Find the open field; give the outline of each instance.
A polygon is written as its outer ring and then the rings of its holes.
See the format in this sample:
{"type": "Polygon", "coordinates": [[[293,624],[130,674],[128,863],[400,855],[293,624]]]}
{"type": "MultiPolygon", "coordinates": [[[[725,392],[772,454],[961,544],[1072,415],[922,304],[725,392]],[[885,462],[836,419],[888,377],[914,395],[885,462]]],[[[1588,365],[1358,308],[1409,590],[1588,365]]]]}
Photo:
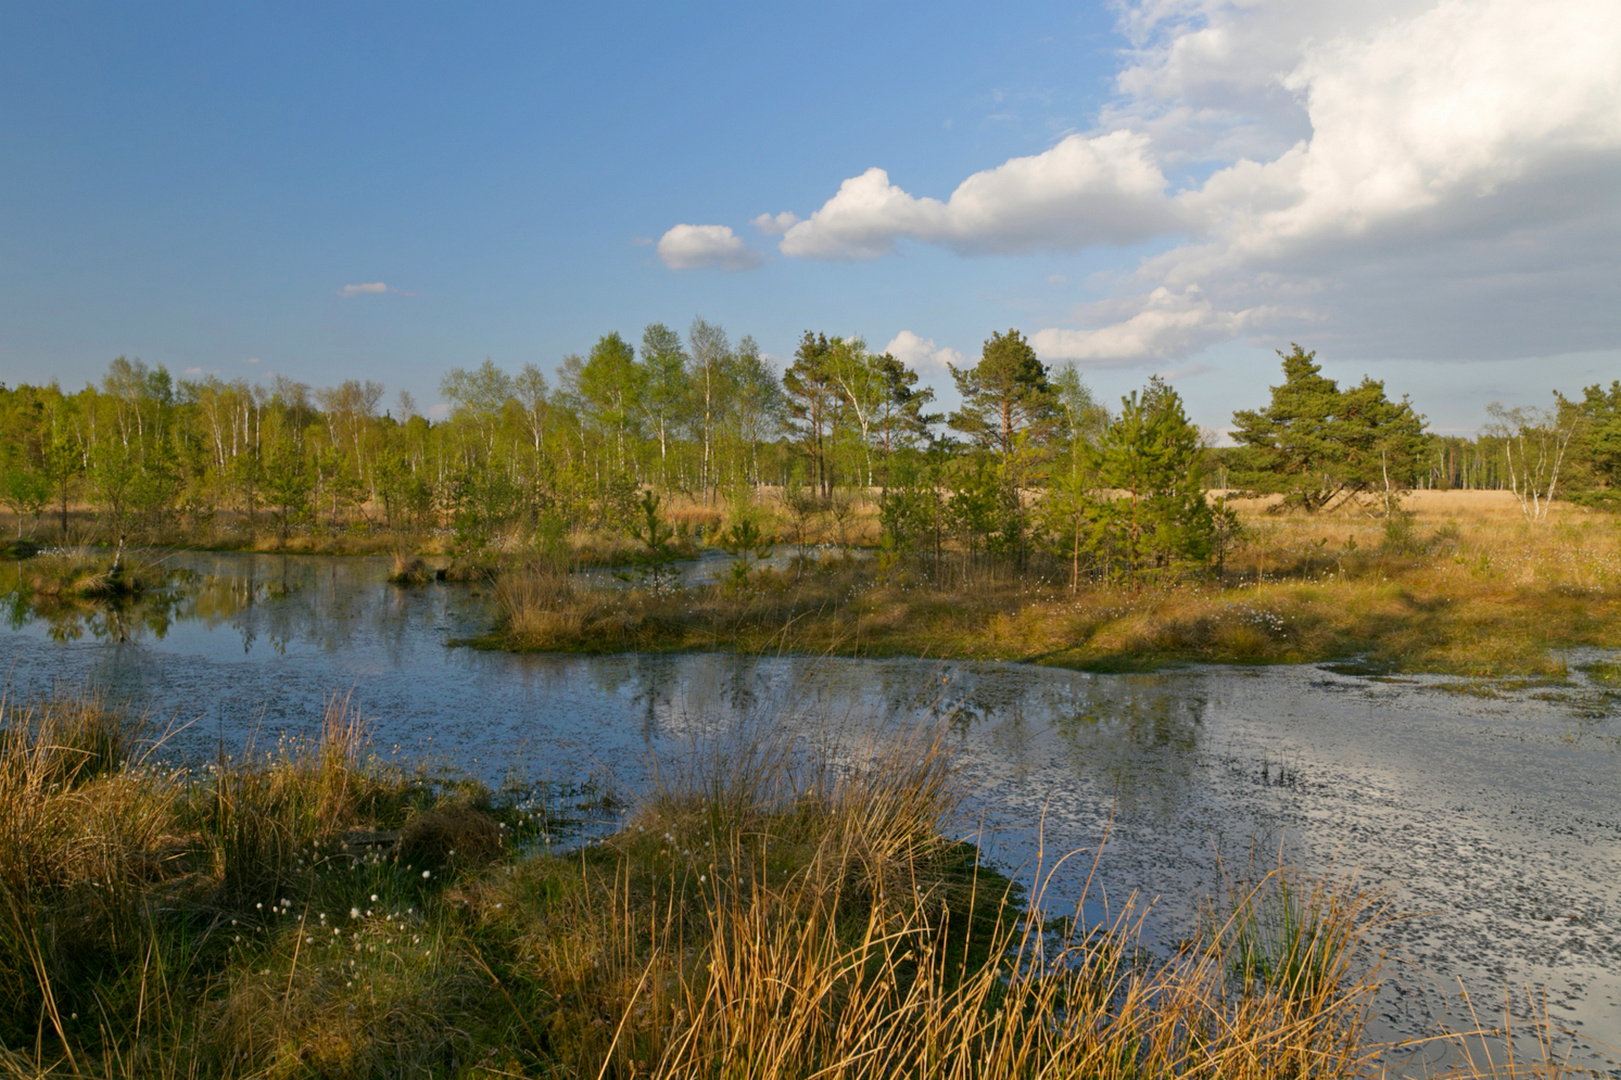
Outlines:
{"type": "MultiPolygon", "coordinates": [[[[951,840],[960,791],[952,763],[930,731],[818,755],[744,736],[671,769],[616,833],[560,856],[537,845],[555,822],[476,786],[377,766],[354,714],[334,701],[319,740],[189,768],[159,759],[128,717],[80,698],[7,705],[0,757],[0,1074],[9,1076],[636,1077],[1347,1077],[1373,1074],[1381,1048],[1364,1039],[1365,1006],[1381,974],[1358,947],[1388,912],[1348,883],[1313,882],[1280,867],[1233,879],[1171,958],[1145,955],[1136,944],[1140,912],[1129,905],[1082,927],[979,864],[973,846],[951,840]]],[[[1546,1075],[1532,1025],[1530,1059],[1498,1074],[1546,1075]]]]}

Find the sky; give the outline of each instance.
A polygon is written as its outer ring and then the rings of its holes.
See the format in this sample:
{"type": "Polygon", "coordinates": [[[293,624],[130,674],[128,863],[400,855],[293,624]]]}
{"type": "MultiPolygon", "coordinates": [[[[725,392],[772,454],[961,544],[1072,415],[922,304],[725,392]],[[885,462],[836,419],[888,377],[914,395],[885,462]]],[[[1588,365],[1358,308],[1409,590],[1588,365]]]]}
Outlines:
{"type": "Polygon", "coordinates": [[[805,329],[862,338],[908,362],[952,404],[947,363],[971,364],[992,331],[1019,328],[1049,365],[1073,361],[1105,403],[1162,374],[1182,393],[1196,422],[1219,432],[1280,379],[1276,350],[1300,341],[1342,382],[1378,377],[1446,432],[1473,433],[1491,401],[1536,405],[1621,376],[1621,5],[1612,0],[1121,0],[1113,3],[560,5],[11,3],[0,6],[0,382],[95,382],[119,354],[185,374],[266,380],[275,373],[318,386],[372,378],[432,409],[444,371],[481,362],[550,369],[612,330],[634,340],[655,320],[682,330],[699,315],[786,362],[805,329]]]}

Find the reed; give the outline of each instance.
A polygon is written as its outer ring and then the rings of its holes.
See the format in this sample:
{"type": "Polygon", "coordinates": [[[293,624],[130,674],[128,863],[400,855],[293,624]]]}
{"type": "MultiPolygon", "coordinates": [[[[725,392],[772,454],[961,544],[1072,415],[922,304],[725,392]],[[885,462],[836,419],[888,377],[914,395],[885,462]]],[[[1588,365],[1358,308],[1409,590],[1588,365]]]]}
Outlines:
{"type": "MultiPolygon", "coordinates": [[[[948,838],[961,828],[962,782],[937,729],[810,747],[763,728],[661,765],[654,787],[614,834],[561,855],[533,845],[545,825],[469,783],[437,785],[377,766],[351,704],[331,701],[318,736],[190,769],[168,762],[136,721],[90,698],[6,704],[0,775],[0,1077],[674,1077],[1161,1078],[1362,1077],[1386,1068],[1363,1026],[1381,971],[1358,960],[1387,909],[1347,881],[1318,881],[1280,867],[1254,875],[1214,901],[1179,953],[1156,957],[1141,944],[1143,909],[1130,903],[1093,922],[1051,918],[1042,889],[1055,867],[1037,867],[1026,889],[979,863],[974,847],[948,838]]],[[[1559,1074],[1551,1028],[1527,1033],[1532,1063],[1466,1059],[1456,1076],[1559,1074]]]]}

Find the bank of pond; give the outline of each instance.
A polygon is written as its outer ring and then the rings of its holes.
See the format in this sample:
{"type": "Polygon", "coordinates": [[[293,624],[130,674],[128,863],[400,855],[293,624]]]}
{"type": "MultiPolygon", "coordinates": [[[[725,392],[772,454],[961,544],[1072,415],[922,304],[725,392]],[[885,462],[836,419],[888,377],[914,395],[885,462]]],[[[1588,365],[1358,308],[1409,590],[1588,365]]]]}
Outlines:
{"type": "MultiPolygon", "coordinates": [[[[987,660],[693,651],[595,654],[459,647],[504,618],[501,578],[390,585],[391,560],[140,551],[126,565],[160,569],[143,590],[117,597],[40,594],[13,563],[0,646],[8,668],[5,829],[7,1059],[14,1072],[228,1075],[963,1075],[1442,1074],[1502,1060],[1503,1038],[1461,1034],[1513,1024],[1522,1060],[1614,1072],[1621,973],[1621,737],[1614,654],[1560,651],[1557,670],[1514,680],[1403,674],[1377,662],[1214,666],[1110,674],[987,660]]],[[[634,599],[644,585],[611,578],[575,585],[634,599]]],[[[866,569],[829,560],[827,579],[866,569]]]]}
{"type": "Polygon", "coordinates": [[[198,763],[166,761],[130,715],[83,696],[9,703],[0,750],[0,987],[0,1033],[13,1074],[245,1076],[1152,1076],[1207,1077],[1354,1076],[1372,1072],[1388,1050],[1365,1034],[1381,966],[1367,955],[1367,932],[1390,916],[1389,904],[1346,881],[1312,879],[1283,867],[1239,867],[1225,895],[1209,898],[1171,956],[1142,947],[1142,912],[1129,900],[1094,918],[1045,906],[1040,865],[1029,889],[981,862],[975,845],[950,838],[963,792],[940,731],[922,727],[872,744],[807,750],[770,733],[736,739],[663,776],[610,833],[558,850],[565,823],[481,785],[379,766],[347,702],[329,701],[318,737],[198,763]]]}

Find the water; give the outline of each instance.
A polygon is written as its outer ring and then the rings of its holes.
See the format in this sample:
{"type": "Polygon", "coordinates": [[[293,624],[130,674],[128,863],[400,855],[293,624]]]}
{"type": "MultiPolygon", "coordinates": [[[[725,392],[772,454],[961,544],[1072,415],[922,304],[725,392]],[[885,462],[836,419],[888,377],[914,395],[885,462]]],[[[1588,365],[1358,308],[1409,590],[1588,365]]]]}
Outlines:
{"type": "MultiPolygon", "coordinates": [[[[385,754],[440,760],[491,780],[590,780],[631,796],[646,781],[648,763],[753,717],[814,737],[943,715],[975,792],[971,808],[991,859],[1026,876],[1057,853],[1085,849],[1055,877],[1047,898],[1057,909],[1073,903],[1096,861],[1092,900],[1157,899],[1147,926],[1152,940],[1168,944],[1192,930],[1198,897],[1219,891],[1222,869],[1284,860],[1316,875],[1354,874],[1412,916],[1380,930],[1376,943],[1393,962],[1374,1028],[1381,1038],[1421,1037],[1440,1021],[1467,1028],[1459,980],[1488,1020],[1500,1015],[1505,989],[1524,1005],[1526,988],[1546,997],[1549,1018],[1575,1032],[1572,1063],[1621,1075],[1605,1045],[1621,1043],[1621,707],[1602,685],[1481,697],[1451,679],[1379,680],[1335,673],[1324,666],[1194,669],[1150,676],[1098,676],[1016,665],[700,655],[587,658],[486,652],[447,644],[486,631],[492,618],[486,590],[439,585],[409,591],[386,584],[384,560],[181,553],[166,562],[188,580],[126,614],[70,607],[46,615],[15,601],[0,635],[0,665],[15,695],[90,685],[185,726],[173,744],[188,753],[315,730],[326,695],[347,693],[375,723],[375,741],[385,754]]],[[[0,565],[1,592],[23,568],[0,565]]]]}

